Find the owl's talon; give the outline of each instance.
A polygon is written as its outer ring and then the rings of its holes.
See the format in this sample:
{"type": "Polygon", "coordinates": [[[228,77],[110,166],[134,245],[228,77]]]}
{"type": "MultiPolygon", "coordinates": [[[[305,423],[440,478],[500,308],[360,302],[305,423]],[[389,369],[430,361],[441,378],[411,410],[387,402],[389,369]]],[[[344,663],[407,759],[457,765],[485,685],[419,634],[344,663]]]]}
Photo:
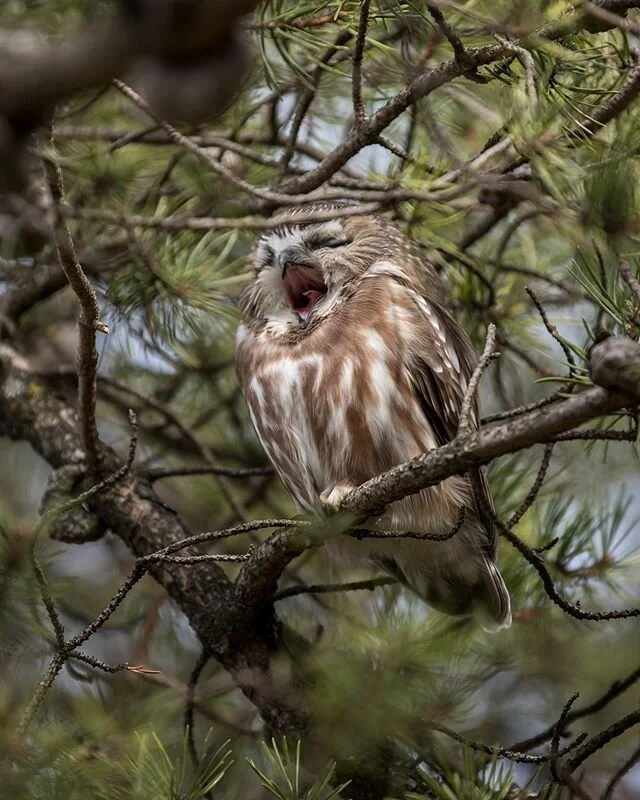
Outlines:
{"type": "Polygon", "coordinates": [[[325,492],[322,492],[319,497],[323,510],[329,513],[337,513],[340,509],[340,505],[337,503],[333,503],[329,501],[329,493],[325,492]]]}
{"type": "Polygon", "coordinates": [[[325,490],[319,496],[320,501],[324,509],[332,513],[338,513],[341,509],[343,499],[356,487],[345,485],[337,485],[325,490]]]}

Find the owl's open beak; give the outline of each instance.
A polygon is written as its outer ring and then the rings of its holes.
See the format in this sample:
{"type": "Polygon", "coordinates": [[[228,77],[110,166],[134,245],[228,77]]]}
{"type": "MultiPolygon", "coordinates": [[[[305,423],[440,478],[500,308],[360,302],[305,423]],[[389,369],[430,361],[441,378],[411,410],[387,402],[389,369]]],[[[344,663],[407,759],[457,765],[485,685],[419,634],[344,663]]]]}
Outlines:
{"type": "Polygon", "coordinates": [[[310,314],[321,300],[326,296],[327,288],[320,270],[313,267],[288,262],[283,265],[282,279],[289,306],[297,313],[302,327],[306,327],[310,314]]]}
{"type": "Polygon", "coordinates": [[[282,278],[284,279],[287,271],[289,267],[295,265],[297,260],[300,260],[298,255],[293,249],[285,249],[278,254],[278,263],[282,271],[282,278]]]}

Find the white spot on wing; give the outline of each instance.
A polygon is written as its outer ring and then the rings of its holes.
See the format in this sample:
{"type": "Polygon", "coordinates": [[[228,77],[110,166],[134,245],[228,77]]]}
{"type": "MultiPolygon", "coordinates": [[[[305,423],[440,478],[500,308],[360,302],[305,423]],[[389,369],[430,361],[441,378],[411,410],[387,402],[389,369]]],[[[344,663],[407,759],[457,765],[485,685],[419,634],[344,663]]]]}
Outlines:
{"type": "Polygon", "coordinates": [[[367,271],[366,276],[370,277],[382,275],[388,275],[403,280],[407,280],[407,274],[400,266],[389,260],[382,260],[374,263],[367,271]]]}
{"type": "Polygon", "coordinates": [[[383,358],[386,356],[388,349],[386,344],[380,335],[376,331],[372,330],[365,333],[365,341],[368,348],[374,357],[383,358]]]}
{"type": "Polygon", "coordinates": [[[345,358],[342,364],[342,372],[340,382],[340,394],[346,401],[351,395],[353,386],[354,374],[354,362],[349,358],[345,358]]]}

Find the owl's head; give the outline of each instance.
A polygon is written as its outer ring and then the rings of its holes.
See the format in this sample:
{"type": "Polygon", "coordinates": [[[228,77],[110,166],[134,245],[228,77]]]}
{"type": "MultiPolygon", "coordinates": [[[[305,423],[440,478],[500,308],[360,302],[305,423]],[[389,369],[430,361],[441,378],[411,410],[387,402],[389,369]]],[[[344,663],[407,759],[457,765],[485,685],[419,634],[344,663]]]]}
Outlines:
{"type": "Polygon", "coordinates": [[[315,222],[304,221],[311,211],[329,211],[340,208],[339,204],[320,203],[280,211],[274,218],[275,223],[280,218],[288,218],[288,222],[266,232],[257,241],[253,256],[254,278],[243,294],[240,303],[244,312],[252,319],[276,323],[280,329],[304,331],[312,323],[319,323],[331,310],[349,288],[350,284],[376,261],[390,257],[397,249],[397,241],[385,220],[371,216],[336,217],[327,221],[315,222]],[[290,218],[298,216],[301,220],[292,222],[290,218]]]}

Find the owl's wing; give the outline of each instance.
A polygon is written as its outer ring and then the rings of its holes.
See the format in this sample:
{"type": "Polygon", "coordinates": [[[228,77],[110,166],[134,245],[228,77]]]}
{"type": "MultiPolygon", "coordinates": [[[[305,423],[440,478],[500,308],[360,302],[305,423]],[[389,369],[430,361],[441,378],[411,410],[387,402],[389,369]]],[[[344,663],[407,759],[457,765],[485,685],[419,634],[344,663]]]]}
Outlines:
{"type": "MultiPolygon", "coordinates": [[[[452,440],[457,432],[462,404],[477,358],[470,341],[449,312],[438,304],[430,303],[411,289],[416,335],[409,340],[407,354],[409,371],[417,399],[435,435],[438,444],[442,445],[452,440]]],[[[493,521],[475,497],[475,512],[488,534],[488,552],[493,556],[496,546],[496,534],[493,521]]],[[[488,508],[494,508],[484,470],[473,470],[478,479],[478,487],[488,508]]],[[[470,422],[474,429],[478,427],[478,402],[475,398],[471,410],[470,422]]]]}

